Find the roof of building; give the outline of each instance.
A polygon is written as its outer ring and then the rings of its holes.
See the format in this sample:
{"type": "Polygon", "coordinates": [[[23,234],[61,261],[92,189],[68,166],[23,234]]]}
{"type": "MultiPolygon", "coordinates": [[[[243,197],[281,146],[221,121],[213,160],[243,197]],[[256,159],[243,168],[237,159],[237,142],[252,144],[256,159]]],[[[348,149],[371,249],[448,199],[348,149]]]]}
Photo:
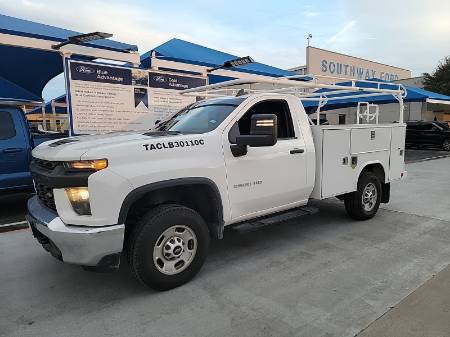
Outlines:
{"type": "MultiPolygon", "coordinates": [[[[197,65],[209,67],[216,67],[221,65],[225,62],[237,58],[238,56],[223,52],[183,40],[174,38],[166,42],[141,56],[141,62],[143,67],[150,67],[151,57],[153,51],[156,51],[156,57],[161,59],[197,65]]],[[[294,73],[279,68],[256,62],[235,68],[231,70],[242,72],[267,76],[276,77],[295,75],[294,73]]]]}

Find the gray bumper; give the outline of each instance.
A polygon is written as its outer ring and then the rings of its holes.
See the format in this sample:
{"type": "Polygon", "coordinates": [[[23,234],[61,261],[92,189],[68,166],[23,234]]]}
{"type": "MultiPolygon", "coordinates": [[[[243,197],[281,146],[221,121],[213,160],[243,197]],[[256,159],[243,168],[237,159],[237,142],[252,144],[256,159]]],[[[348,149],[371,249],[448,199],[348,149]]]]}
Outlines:
{"type": "Polygon", "coordinates": [[[28,201],[28,209],[27,220],[34,236],[43,246],[48,251],[54,256],[64,262],[86,266],[112,267],[115,263],[118,265],[120,254],[123,248],[124,230],[124,225],[116,225],[101,227],[91,227],[67,225],[59,218],[57,214],[40,204],[37,197],[35,196],[28,201]]]}

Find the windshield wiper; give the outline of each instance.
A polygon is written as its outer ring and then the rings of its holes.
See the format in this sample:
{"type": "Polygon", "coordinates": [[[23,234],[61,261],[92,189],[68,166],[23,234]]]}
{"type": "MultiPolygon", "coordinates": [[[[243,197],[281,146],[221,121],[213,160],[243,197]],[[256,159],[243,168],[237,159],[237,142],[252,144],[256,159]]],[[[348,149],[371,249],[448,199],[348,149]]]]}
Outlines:
{"type": "Polygon", "coordinates": [[[174,135],[178,135],[183,134],[182,132],[178,131],[173,131],[169,130],[165,131],[154,130],[150,130],[150,131],[143,133],[143,135],[150,136],[159,136],[174,135]]]}

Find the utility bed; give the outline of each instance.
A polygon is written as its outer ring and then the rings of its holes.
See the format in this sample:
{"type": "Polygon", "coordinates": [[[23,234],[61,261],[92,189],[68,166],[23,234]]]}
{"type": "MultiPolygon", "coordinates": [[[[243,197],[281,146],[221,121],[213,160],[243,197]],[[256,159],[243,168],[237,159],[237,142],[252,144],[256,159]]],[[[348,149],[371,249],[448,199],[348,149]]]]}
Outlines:
{"type": "Polygon", "coordinates": [[[384,182],[400,179],[404,176],[404,170],[405,124],[395,123],[391,124],[367,124],[311,126],[316,153],[316,179],[311,198],[322,199],[355,191],[357,180],[362,168],[359,163],[379,163],[388,174],[384,182]]]}

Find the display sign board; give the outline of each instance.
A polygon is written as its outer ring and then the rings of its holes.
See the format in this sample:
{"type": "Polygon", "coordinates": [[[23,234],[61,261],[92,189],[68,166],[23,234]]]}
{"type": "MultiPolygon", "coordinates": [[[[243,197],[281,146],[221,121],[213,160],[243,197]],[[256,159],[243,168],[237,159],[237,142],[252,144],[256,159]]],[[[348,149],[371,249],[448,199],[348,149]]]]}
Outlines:
{"type": "Polygon", "coordinates": [[[163,120],[170,115],[195,101],[195,97],[179,95],[180,90],[206,85],[206,77],[139,69],[81,61],[68,60],[66,69],[68,73],[69,109],[72,134],[97,134],[115,131],[138,130],[146,130],[152,128],[157,120],[163,120]]]}
{"type": "Polygon", "coordinates": [[[313,47],[307,47],[307,73],[315,75],[331,76],[335,77],[357,79],[365,79],[376,78],[391,82],[397,80],[411,77],[411,71],[409,70],[359,58],[326,50],[313,47]]]}

